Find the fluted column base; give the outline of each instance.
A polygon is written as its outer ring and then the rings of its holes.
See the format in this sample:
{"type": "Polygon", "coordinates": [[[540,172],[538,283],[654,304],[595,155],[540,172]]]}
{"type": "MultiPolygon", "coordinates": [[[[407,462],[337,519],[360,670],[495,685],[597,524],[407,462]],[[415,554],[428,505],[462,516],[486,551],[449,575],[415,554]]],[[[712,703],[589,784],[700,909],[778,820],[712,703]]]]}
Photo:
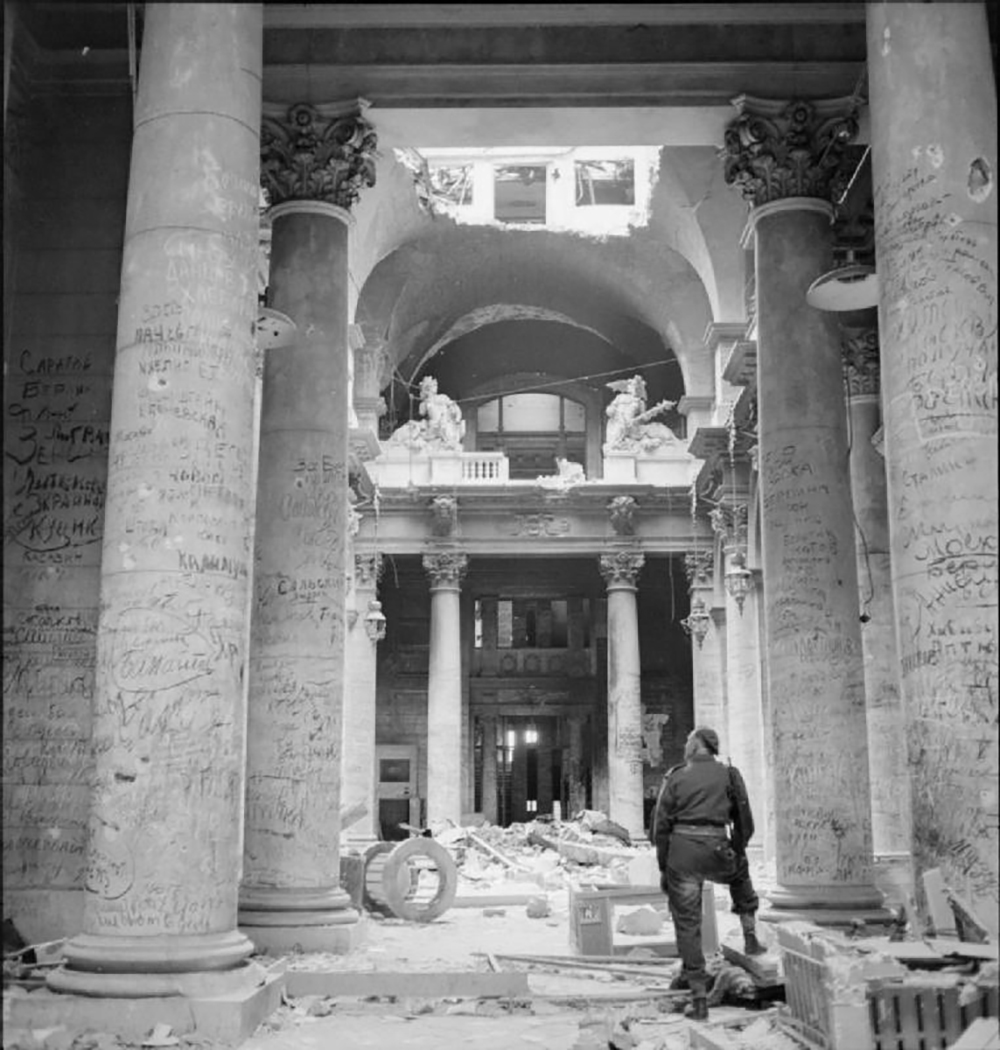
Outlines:
{"type": "Polygon", "coordinates": [[[66,963],[48,975],[47,985],[52,991],[86,996],[135,998],[150,997],[225,995],[254,987],[260,974],[246,962],[254,947],[252,941],[238,930],[223,933],[202,935],[116,936],[81,934],[68,941],[64,949],[66,963]]]}
{"type": "Polygon", "coordinates": [[[349,895],[342,889],[305,890],[290,888],[255,887],[241,889],[238,922],[240,927],[252,941],[257,950],[272,954],[292,951],[343,954],[355,949],[363,938],[365,926],[358,911],[352,906],[349,895]]]}
{"type": "Polygon", "coordinates": [[[240,889],[238,920],[240,926],[291,926],[337,926],[358,922],[358,912],[351,906],[350,896],[341,888],[303,890],[294,888],[256,887],[240,889]]]}
{"type": "Polygon", "coordinates": [[[883,904],[883,894],[873,885],[844,886],[840,885],[779,886],[765,895],[770,907],[760,912],[759,919],[771,922],[806,921],[829,926],[850,926],[855,919],[868,923],[886,923],[894,916],[883,904]]]}

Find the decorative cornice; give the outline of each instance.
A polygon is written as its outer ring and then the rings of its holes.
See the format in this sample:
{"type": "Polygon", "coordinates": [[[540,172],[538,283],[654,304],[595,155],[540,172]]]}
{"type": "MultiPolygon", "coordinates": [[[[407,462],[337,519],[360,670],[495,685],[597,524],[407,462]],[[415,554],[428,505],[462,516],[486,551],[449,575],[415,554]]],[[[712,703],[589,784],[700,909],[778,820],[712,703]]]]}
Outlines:
{"type": "Polygon", "coordinates": [[[454,551],[425,553],[422,559],[423,568],[431,578],[431,587],[458,586],[467,570],[469,560],[466,554],[454,551]]]}
{"type": "Polygon", "coordinates": [[[375,185],[376,130],[362,115],[368,104],[360,100],[347,112],[314,107],[306,103],[294,104],[281,115],[265,111],[261,132],[261,180],[272,206],[292,201],[308,200],[325,202],[349,210],[356,202],[363,188],[375,185]]]}
{"type": "Polygon", "coordinates": [[[842,333],[842,348],[844,372],[848,389],[848,397],[878,396],[880,388],[880,365],[878,331],[875,327],[864,329],[845,329],[842,333]]]}
{"type": "Polygon", "coordinates": [[[756,340],[741,339],[736,343],[723,371],[723,378],[729,383],[739,386],[755,386],[757,379],[757,345],[756,340]]]}
{"type": "Polygon", "coordinates": [[[633,496],[621,495],[613,498],[608,505],[609,520],[616,534],[620,536],[631,536],[635,533],[638,504],[633,496]]]}
{"type": "Polygon", "coordinates": [[[770,100],[741,95],[732,101],[740,115],[726,130],[723,152],[725,181],[739,190],[744,198],[755,207],[786,198],[817,198],[828,201],[840,194],[846,174],[842,170],[845,148],[858,132],[857,99],[847,98],[815,102],[770,100]]]}
{"type": "Polygon", "coordinates": [[[382,555],[376,554],[355,554],[354,563],[354,579],[356,588],[372,588],[376,586],[382,571],[383,565],[382,555]]]}
{"type": "Polygon", "coordinates": [[[618,550],[607,553],[601,553],[599,561],[599,569],[608,587],[635,587],[637,576],[644,564],[645,558],[641,552],[633,550],[618,550]]]}
{"type": "Polygon", "coordinates": [[[714,556],[711,550],[690,552],[685,554],[685,570],[688,580],[690,590],[699,587],[703,588],[712,586],[712,578],[714,566],[714,556]]]}

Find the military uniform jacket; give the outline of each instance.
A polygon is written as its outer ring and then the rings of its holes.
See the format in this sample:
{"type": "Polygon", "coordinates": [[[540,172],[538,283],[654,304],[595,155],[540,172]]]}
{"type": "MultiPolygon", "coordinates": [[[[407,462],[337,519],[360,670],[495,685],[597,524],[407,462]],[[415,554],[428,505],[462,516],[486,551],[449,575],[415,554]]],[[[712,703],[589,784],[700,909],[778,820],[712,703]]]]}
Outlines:
{"type": "Polygon", "coordinates": [[[753,818],[743,778],[735,767],[719,763],[712,755],[696,754],[683,764],[672,767],[664,777],[650,827],[650,839],[656,847],[659,866],[664,869],[670,834],[676,824],[730,826],[730,835],[734,848],[743,853],[754,831],[753,818]]]}

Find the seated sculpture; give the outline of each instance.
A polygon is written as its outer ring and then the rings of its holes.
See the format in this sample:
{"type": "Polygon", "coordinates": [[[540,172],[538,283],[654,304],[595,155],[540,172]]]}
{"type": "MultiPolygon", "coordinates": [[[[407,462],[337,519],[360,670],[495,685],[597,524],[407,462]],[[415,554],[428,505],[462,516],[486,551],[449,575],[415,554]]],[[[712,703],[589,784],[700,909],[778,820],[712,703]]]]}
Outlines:
{"type": "Polygon", "coordinates": [[[424,419],[412,420],[396,429],[388,440],[389,444],[401,445],[416,450],[461,450],[466,427],[460,408],[449,396],[438,392],[437,380],[431,376],[426,376],[421,380],[419,413],[424,419]]]}
{"type": "Polygon", "coordinates": [[[537,482],[540,486],[550,488],[566,488],[587,481],[584,466],[579,463],[563,457],[556,456],[555,461],[558,473],[554,475],[542,475],[537,478],[537,482]]]}
{"type": "Polygon", "coordinates": [[[608,420],[604,450],[611,451],[649,452],[677,440],[673,431],[664,424],[650,421],[655,416],[674,407],[677,402],[665,400],[650,408],[646,409],[646,388],[644,379],[637,375],[625,380],[614,381],[605,385],[618,392],[606,410],[608,420]]]}

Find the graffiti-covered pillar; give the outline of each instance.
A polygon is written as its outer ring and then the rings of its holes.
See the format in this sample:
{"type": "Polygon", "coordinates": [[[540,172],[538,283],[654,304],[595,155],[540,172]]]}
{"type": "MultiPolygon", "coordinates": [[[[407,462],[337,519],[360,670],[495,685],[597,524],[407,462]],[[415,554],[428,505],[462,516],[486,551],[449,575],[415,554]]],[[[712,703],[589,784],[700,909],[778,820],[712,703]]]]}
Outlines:
{"type": "Polygon", "coordinates": [[[740,96],[735,102],[740,115],[726,132],[725,176],[750,201],[756,273],[760,490],[765,627],[772,749],[778,886],[769,898],[779,912],[835,921],[837,912],[863,913],[882,904],[873,880],[866,712],[840,340],[836,319],[808,304],[806,294],[813,281],[833,267],[831,196],[844,147],[857,130],[851,100],[785,102],[740,96]]]}
{"type": "Polygon", "coordinates": [[[880,288],[879,329],[892,581],[903,708],[907,716],[916,871],[940,867],[947,882],[996,934],[998,926],[998,817],[997,364],[997,205],[996,92],[985,3],[868,3],[867,10],[876,257],[880,288]]]}
{"type": "Polygon", "coordinates": [[[136,105],[115,361],[92,738],[96,767],[91,809],[83,932],[65,944],[66,963],[48,979],[52,989],[94,996],[194,995],[239,986],[252,943],[236,929],[243,777],[245,617],[253,504],[252,469],[262,11],[256,5],[164,4],[148,8],[136,105]]]}
{"type": "Polygon", "coordinates": [[[876,327],[843,329],[844,368],[850,436],[850,467],[853,503],[857,534],[858,585],[862,612],[862,636],[872,802],[872,836],[874,857],[905,872],[910,866],[912,843],[910,780],[907,759],[905,716],[900,702],[899,677],[891,587],[891,566],[888,535],[886,471],[884,461],[872,441],[881,427],[878,335],[876,327]]]}
{"type": "Polygon", "coordinates": [[[289,344],[266,353],[262,397],[249,686],[244,866],[239,921],[260,949],[286,950],[296,944],[313,950],[344,951],[354,943],[358,917],[340,883],[339,857],[348,539],[348,243],[349,211],[364,184],[373,184],[375,134],[355,103],[343,107],[298,105],[265,114],[262,138],[262,180],[271,204],[270,306],[289,317],[296,331],[289,344]]]}

